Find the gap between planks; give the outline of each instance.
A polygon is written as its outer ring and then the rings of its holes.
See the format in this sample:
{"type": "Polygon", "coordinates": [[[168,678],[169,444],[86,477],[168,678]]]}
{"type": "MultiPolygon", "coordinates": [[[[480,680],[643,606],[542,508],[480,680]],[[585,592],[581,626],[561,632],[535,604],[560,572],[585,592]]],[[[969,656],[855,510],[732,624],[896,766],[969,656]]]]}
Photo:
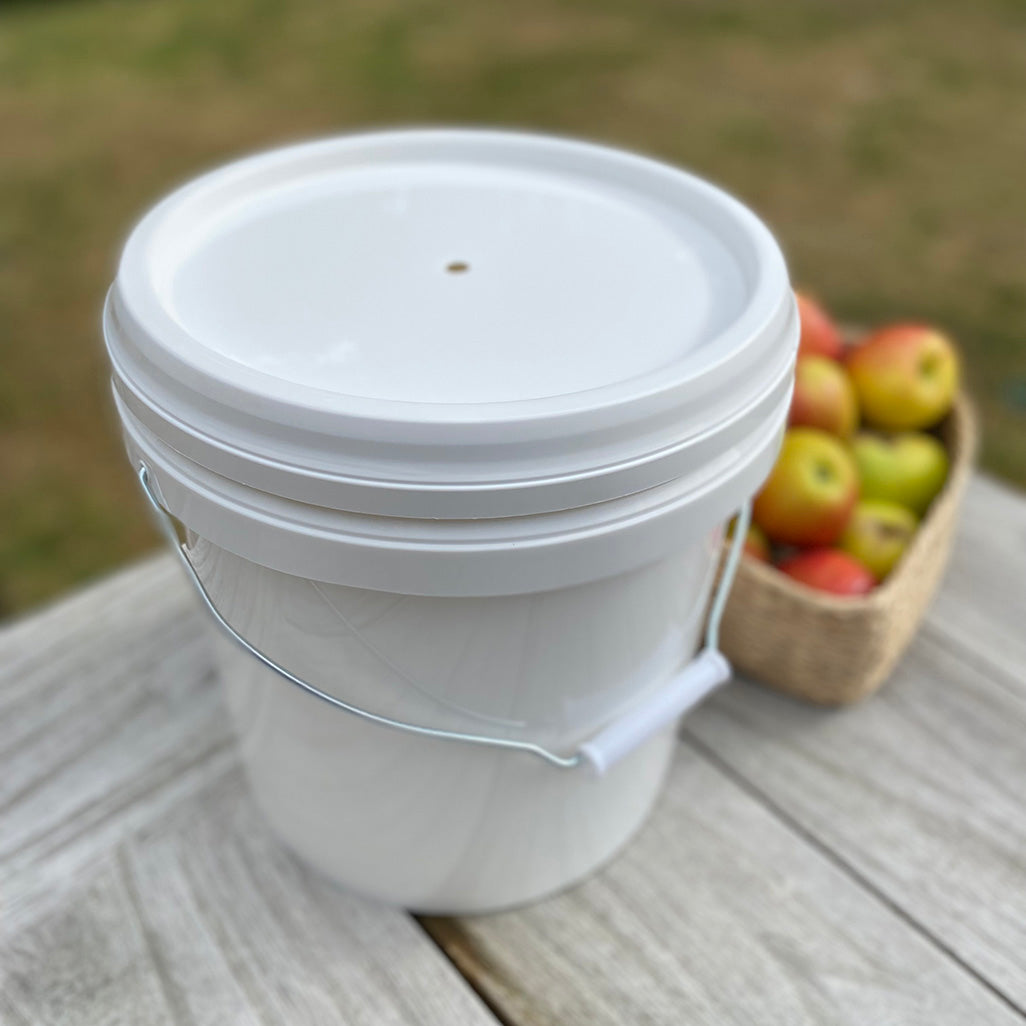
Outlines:
{"type": "Polygon", "coordinates": [[[999,989],[965,960],[926,925],[916,918],[870,879],[836,849],[805,826],[749,778],[722,759],[698,737],[688,731],[685,725],[679,740],[719,771],[764,808],[795,836],[822,855],[864,892],[887,908],[943,956],[967,974],[1026,1022],[1026,1010],[999,989]]]}

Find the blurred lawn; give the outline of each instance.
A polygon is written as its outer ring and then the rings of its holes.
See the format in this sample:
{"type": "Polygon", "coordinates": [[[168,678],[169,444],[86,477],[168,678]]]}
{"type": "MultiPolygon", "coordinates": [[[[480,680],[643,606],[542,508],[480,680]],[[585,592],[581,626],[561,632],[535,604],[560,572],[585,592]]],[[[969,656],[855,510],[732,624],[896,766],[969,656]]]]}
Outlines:
{"type": "Polygon", "coordinates": [[[100,307],[123,236],[141,210],[179,180],[239,152],[305,136],[394,122],[489,122],[569,132],[646,150],[721,182],[756,208],[773,226],[787,249],[795,278],[820,294],[846,320],[926,318],[947,326],[961,341],[986,428],[985,465],[1023,484],[1026,476],[1026,3],[929,0],[923,2],[668,0],[488,3],[467,1],[326,3],[315,0],[70,0],[62,3],[6,3],[0,15],[0,614],[27,606],[153,545],[111,418],[98,325],[100,307]]]}

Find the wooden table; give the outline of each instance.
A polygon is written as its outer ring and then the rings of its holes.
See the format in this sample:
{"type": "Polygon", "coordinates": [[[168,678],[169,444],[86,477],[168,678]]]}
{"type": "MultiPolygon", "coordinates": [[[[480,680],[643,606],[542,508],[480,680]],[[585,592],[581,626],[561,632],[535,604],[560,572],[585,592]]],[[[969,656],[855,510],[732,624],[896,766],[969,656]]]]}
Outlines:
{"type": "Polygon", "coordinates": [[[480,1024],[823,1024],[1012,1024],[1026,1020],[1026,499],[982,477],[973,483],[952,568],[924,627],[888,687],[862,707],[834,712],[807,707],[743,682],[726,689],[687,720],[666,792],[644,833],[614,865],[562,897],[517,912],[470,920],[424,920],[347,895],[302,866],[267,834],[248,797],[211,669],[206,632],[180,573],[167,556],[152,558],[0,632],[0,1018],[3,1024],[480,1024]]]}

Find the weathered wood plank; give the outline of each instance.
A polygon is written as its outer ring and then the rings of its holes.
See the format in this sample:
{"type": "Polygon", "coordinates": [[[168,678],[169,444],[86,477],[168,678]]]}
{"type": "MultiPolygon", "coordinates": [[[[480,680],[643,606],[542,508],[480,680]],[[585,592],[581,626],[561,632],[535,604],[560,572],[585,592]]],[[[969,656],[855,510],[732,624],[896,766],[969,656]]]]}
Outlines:
{"type": "Polygon", "coordinates": [[[27,675],[38,667],[58,681],[52,663],[64,653],[69,653],[77,660],[82,658],[81,645],[94,645],[109,632],[122,630],[125,619],[129,618],[134,631],[158,627],[170,609],[184,610],[192,608],[190,600],[180,581],[180,571],[166,553],[158,552],[90,585],[74,591],[37,611],[0,625],[0,679],[3,685],[0,701],[20,691],[19,685],[28,686],[27,675]]]}
{"type": "Polygon", "coordinates": [[[408,916],[348,895],[305,869],[266,833],[236,768],[228,768],[173,810],[106,854],[83,880],[67,889],[60,904],[24,926],[0,953],[0,1022],[88,1026],[115,1023],[215,1025],[284,1023],[366,1026],[389,1024],[488,1024],[496,1021],[473,991],[408,916]]]}
{"type": "Polygon", "coordinates": [[[489,918],[462,920],[428,919],[425,925],[507,1020],[519,1023],[600,1026],[604,1024],[803,1024],[1003,1024],[1020,1023],[1020,1018],[908,925],[695,752],[683,747],[655,815],[620,859],[576,890],[538,906],[489,918]]]}
{"type": "Polygon", "coordinates": [[[985,478],[975,482],[952,569],[928,622],[890,682],[876,697],[859,707],[833,713],[810,708],[744,683],[726,690],[688,719],[684,731],[795,821],[1020,1008],[1026,1009],[1026,696],[1026,501],[985,478]]]}
{"type": "Polygon", "coordinates": [[[972,660],[1000,671],[990,675],[998,682],[1009,682],[1018,692],[1026,692],[1026,495],[988,477],[977,474],[968,489],[958,539],[944,585],[927,617],[926,634],[937,643],[958,646],[972,660]]]}
{"type": "Polygon", "coordinates": [[[306,872],[269,836],[249,803],[212,675],[207,637],[178,568],[164,555],[128,570],[0,634],[0,1022],[23,1023],[340,1023],[489,1023],[495,1020],[438,949],[405,914],[354,899],[306,872]]]}
{"type": "Polygon", "coordinates": [[[177,569],[163,556],[117,575],[68,602],[0,633],[0,877],[5,927],[12,929],[25,909],[37,900],[58,901],[62,881],[74,879],[90,860],[133,828],[145,824],[203,780],[209,764],[233,759],[228,728],[211,675],[209,654],[201,626],[177,569]]]}
{"type": "Polygon", "coordinates": [[[951,654],[923,639],[916,642],[890,685],[864,706],[835,713],[805,707],[752,685],[734,685],[688,720],[685,731],[828,848],[1019,1007],[1026,1006],[1026,705],[951,654]]]}

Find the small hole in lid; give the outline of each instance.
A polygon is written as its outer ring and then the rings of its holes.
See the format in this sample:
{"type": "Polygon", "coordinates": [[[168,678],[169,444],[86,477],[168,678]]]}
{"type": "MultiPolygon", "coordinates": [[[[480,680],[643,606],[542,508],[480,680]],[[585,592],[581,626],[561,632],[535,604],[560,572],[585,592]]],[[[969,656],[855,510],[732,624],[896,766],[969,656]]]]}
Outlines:
{"type": "Polygon", "coordinates": [[[466,273],[470,268],[469,264],[463,261],[454,261],[449,263],[446,267],[447,272],[454,274],[466,273]]]}

